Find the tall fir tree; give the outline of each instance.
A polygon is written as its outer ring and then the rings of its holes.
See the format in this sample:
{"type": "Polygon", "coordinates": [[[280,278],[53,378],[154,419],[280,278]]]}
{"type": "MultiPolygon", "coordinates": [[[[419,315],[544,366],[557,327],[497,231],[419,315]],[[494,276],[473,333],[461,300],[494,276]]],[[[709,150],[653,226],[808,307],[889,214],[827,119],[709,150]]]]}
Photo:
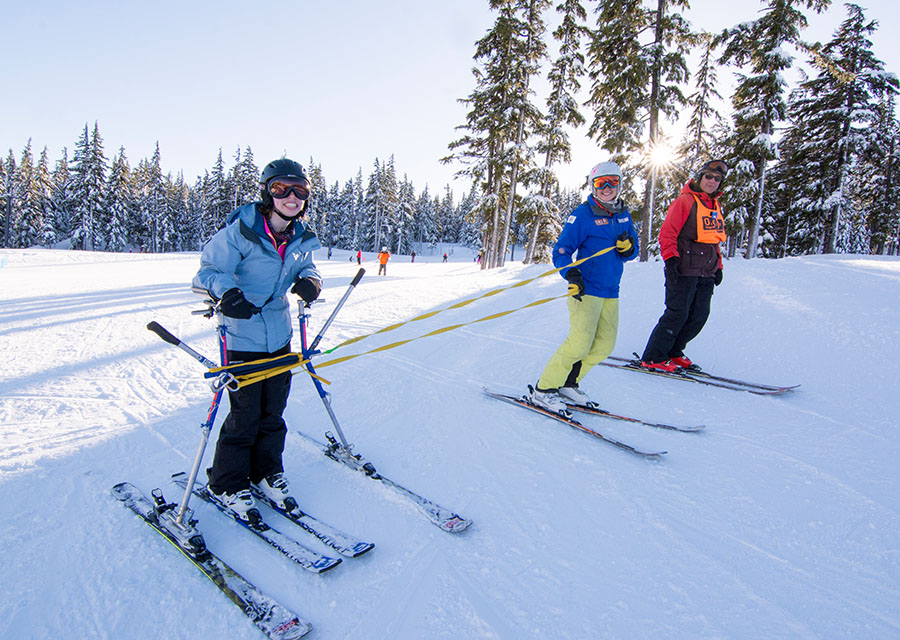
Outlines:
{"type": "Polygon", "coordinates": [[[450,143],[449,148],[454,152],[443,161],[458,161],[468,166],[457,174],[469,176],[480,185],[481,201],[471,210],[483,220],[483,245],[486,253],[482,268],[502,266],[505,255],[505,247],[511,222],[515,191],[520,175],[527,175],[533,150],[526,142],[537,129],[543,116],[532,101],[533,92],[532,81],[545,54],[543,12],[550,3],[545,0],[490,0],[490,8],[499,14],[491,30],[476,43],[475,60],[480,64],[473,69],[477,86],[470,95],[461,102],[469,107],[465,124],[457,128],[467,132],[464,136],[450,143]]]}
{"type": "Polygon", "coordinates": [[[135,208],[135,197],[130,168],[126,159],[124,147],[120,147],[119,152],[112,162],[104,193],[104,206],[108,213],[108,223],[104,233],[105,248],[109,251],[118,252],[123,252],[127,250],[129,245],[129,237],[128,230],[135,208]]]}
{"type": "Polygon", "coordinates": [[[95,122],[93,134],[89,137],[87,124],[74,149],[72,173],[72,196],[76,204],[76,213],[78,220],[78,226],[72,234],[73,247],[85,250],[93,250],[97,242],[99,230],[96,223],[102,216],[102,208],[103,188],[105,181],[106,160],[103,151],[102,139],[99,132],[99,125],[95,122]]]}
{"type": "Polygon", "coordinates": [[[40,228],[38,232],[37,243],[50,248],[57,240],[55,211],[51,200],[53,192],[53,179],[49,167],[48,149],[44,146],[35,171],[35,179],[39,189],[41,218],[40,228]]]}
{"type": "Polygon", "coordinates": [[[660,143],[660,116],[675,119],[685,102],[681,87],[689,76],[686,55],[692,36],[690,28],[679,12],[689,8],[688,0],[655,0],[650,8],[645,7],[642,0],[603,0],[597,8],[597,25],[588,48],[588,67],[592,83],[587,105],[594,108],[594,116],[588,132],[622,165],[638,151],[646,158],[636,169],[650,171],[645,189],[643,213],[640,217],[640,259],[646,260],[653,220],[657,215],[655,149],[660,143]],[[648,137],[645,141],[645,122],[648,137]]]}
{"type": "Polygon", "coordinates": [[[525,204],[526,220],[530,225],[524,259],[524,263],[544,261],[548,255],[541,248],[558,229],[558,214],[551,196],[558,183],[553,167],[559,163],[569,162],[571,158],[571,144],[566,127],[578,128],[585,123],[576,98],[581,89],[581,79],[585,76],[584,57],[582,50],[583,42],[589,31],[586,26],[586,11],[579,0],[563,0],[555,9],[561,16],[560,24],[553,33],[553,37],[559,44],[558,54],[553,63],[548,74],[550,90],[547,100],[547,113],[537,132],[538,138],[535,151],[543,154],[544,162],[542,168],[535,171],[532,182],[538,185],[538,193],[528,197],[525,204]]]}
{"type": "Polygon", "coordinates": [[[750,74],[738,73],[739,81],[732,98],[734,126],[734,132],[731,144],[733,158],[741,158],[741,162],[736,168],[753,190],[755,202],[750,218],[747,247],[744,257],[749,259],[756,256],[759,239],[760,226],[766,195],[766,175],[769,162],[777,157],[776,125],[786,117],[785,81],[783,73],[792,66],[793,58],[785,48],[798,43],[801,30],[807,26],[807,20],[801,9],[806,8],[821,12],[829,6],[831,0],[768,0],[760,18],[740,24],[721,35],[725,48],[719,62],[734,64],[741,68],[748,68],[750,74]]]}

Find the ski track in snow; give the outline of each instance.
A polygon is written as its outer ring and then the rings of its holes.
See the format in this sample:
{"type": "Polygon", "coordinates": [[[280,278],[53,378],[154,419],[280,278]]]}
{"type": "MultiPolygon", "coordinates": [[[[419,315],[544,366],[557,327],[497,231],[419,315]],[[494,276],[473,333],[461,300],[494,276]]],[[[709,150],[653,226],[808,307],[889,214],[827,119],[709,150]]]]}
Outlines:
{"type": "MultiPolygon", "coordinates": [[[[885,382],[900,379],[900,259],[883,257],[821,256],[780,260],[729,261],[705,331],[690,345],[690,356],[710,372],[769,383],[803,383],[799,390],[780,397],[762,397],[597,367],[581,385],[607,410],[649,420],[708,425],[703,433],[676,433],[583,414],[581,422],[633,445],[670,451],[661,461],[642,460],[567,426],[483,396],[482,387],[518,394],[534,381],[568,329],[565,302],[557,301],[323,368],[335,412],[349,440],[384,475],[476,521],[459,536],[442,533],[386,487],[325,458],[298,430],[321,441],[332,425],[306,373],[293,377],[284,465],[305,511],[377,546],[320,577],[305,572],[208,505],[192,502],[209,547],[270,596],[313,623],[315,638],[667,638],[894,638],[900,635],[900,511],[895,460],[900,452],[896,397],[885,382]]],[[[167,543],[109,495],[112,484],[127,479],[146,491],[161,486],[170,502],[182,499],[168,475],[191,466],[211,395],[200,365],[144,328],[154,319],[211,359],[218,357],[213,323],[190,313],[201,300],[188,290],[198,254],[160,256],[0,250],[0,340],[10,364],[0,375],[0,486],[4,497],[0,523],[0,638],[116,638],[261,637],[245,617],[167,543]]],[[[322,341],[323,352],[346,340],[544,273],[547,265],[480,271],[466,250],[458,248],[448,265],[437,257],[393,258],[382,278],[373,264],[322,341]]],[[[561,294],[565,283],[553,276],[322,354],[317,362],[365,351],[561,294]]],[[[617,356],[641,350],[662,309],[662,268],[659,262],[625,266],[617,356]]],[[[359,267],[337,250],[333,261],[317,261],[326,278],[325,302],[313,306],[309,337],[314,338],[359,267]]],[[[311,548],[328,553],[328,547],[266,510],[272,525],[311,548]]]]}

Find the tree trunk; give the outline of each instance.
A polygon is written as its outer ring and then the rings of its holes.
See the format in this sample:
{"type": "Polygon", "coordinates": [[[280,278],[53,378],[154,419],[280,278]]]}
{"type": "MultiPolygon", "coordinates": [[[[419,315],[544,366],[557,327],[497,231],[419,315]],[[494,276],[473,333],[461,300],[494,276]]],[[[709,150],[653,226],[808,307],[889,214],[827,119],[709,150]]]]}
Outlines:
{"type": "Polygon", "coordinates": [[[498,266],[503,266],[505,261],[505,257],[508,238],[511,225],[511,220],[514,208],[515,196],[517,184],[519,163],[518,154],[518,149],[522,142],[524,127],[525,114],[520,109],[519,116],[519,120],[515,145],[515,157],[512,165],[510,183],[507,206],[502,229],[498,254],[498,266]]]}
{"type": "MultiPolygon", "coordinates": [[[[664,26],[663,21],[665,14],[666,0],[658,0],[656,14],[653,65],[651,73],[650,110],[649,135],[650,133],[649,147],[652,155],[658,141],[659,113],[659,107],[658,103],[660,90],[664,26]]],[[[654,194],[651,184],[655,187],[655,168],[653,164],[655,160],[651,154],[651,178],[645,191],[639,258],[641,262],[646,262],[649,257],[649,247],[652,225],[653,208],[652,203],[654,194]]]]}
{"type": "Polygon", "coordinates": [[[756,257],[758,238],[760,227],[760,222],[764,200],[765,190],[765,181],[767,170],[767,159],[764,155],[762,161],[759,178],[759,191],[749,231],[747,251],[744,257],[749,260],[756,257]]]}

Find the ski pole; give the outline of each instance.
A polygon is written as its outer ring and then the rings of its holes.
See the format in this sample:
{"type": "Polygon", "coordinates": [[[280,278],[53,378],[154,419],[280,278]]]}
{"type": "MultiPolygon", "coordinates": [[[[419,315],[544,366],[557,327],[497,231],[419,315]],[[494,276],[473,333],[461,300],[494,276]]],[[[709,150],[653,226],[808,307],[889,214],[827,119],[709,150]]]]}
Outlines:
{"type": "MultiPolygon", "coordinates": [[[[336,316],[350,295],[365,273],[365,269],[360,268],[351,282],[347,290],[342,297],[316,337],[310,345],[308,349],[308,353],[313,353],[321,340],[325,332],[330,326],[336,316]]],[[[304,357],[308,357],[307,350],[304,350],[304,357]]]]}
{"type": "MultiPolygon", "coordinates": [[[[309,314],[305,311],[304,302],[298,302],[298,314],[301,336],[301,345],[303,357],[307,361],[305,365],[309,373],[332,423],[339,437],[342,447],[349,452],[351,447],[348,443],[330,403],[329,395],[321,383],[310,360],[314,348],[307,346],[307,326],[309,314]]],[[[317,345],[322,338],[325,331],[330,325],[350,294],[362,277],[366,270],[360,268],[347,290],[315,339],[312,345],[317,345]]]]}
{"type": "MultiPolygon", "coordinates": [[[[147,326],[147,329],[155,333],[164,341],[177,347],[192,357],[211,370],[221,366],[198,352],[186,344],[155,321],[151,321],[147,326]]],[[[238,383],[235,377],[229,372],[223,372],[210,382],[213,392],[217,392],[225,388],[233,390],[237,388],[238,383]]],[[[221,339],[224,339],[224,324],[222,324],[221,335],[221,339]]],[[[222,351],[223,364],[225,362],[224,351],[222,351]]]]}
{"type": "MultiPolygon", "coordinates": [[[[175,523],[180,526],[184,526],[184,520],[187,513],[193,486],[198,474],[224,389],[231,388],[232,381],[236,384],[234,377],[226,373],[212,384],[214,394],[205,422],[201,424],[201,438],[189,476],[185,493],[179,506],[175,523]]],[[[162,339],[168,343],[178,347],[208,367],[216,367],[215,363],[188,346],[156,322],[152,321],[146,327],[155,333],[162,339]]],[[[217,331],[219,339],[220,357],[223,364],[227,364],[226,330],[223,317],[216,302],[212,300],[207,300],[209,309],[193,313],[202,314],[209,318],[215,315],[217,322],[217,331]]],[[[209,295],[207,291],[193,288],[193,292],[209,295]]]]}

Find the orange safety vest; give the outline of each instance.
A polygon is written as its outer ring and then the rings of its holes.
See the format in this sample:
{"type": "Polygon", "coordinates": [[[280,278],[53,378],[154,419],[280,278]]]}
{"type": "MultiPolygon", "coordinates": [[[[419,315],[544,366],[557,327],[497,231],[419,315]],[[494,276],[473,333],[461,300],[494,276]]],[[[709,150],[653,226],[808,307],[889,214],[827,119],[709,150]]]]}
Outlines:
{"type": "Polygon", "coordinates": [[[724,221],[720,205],[718,200],[714,200],[716,208],[712,210],[704,204],[697,194],[692,193],[696,203],[697,208],[696,213],[696,242],[707,244],[717,244],[726,240],[726,235],[724,229],[724,221]]]}

